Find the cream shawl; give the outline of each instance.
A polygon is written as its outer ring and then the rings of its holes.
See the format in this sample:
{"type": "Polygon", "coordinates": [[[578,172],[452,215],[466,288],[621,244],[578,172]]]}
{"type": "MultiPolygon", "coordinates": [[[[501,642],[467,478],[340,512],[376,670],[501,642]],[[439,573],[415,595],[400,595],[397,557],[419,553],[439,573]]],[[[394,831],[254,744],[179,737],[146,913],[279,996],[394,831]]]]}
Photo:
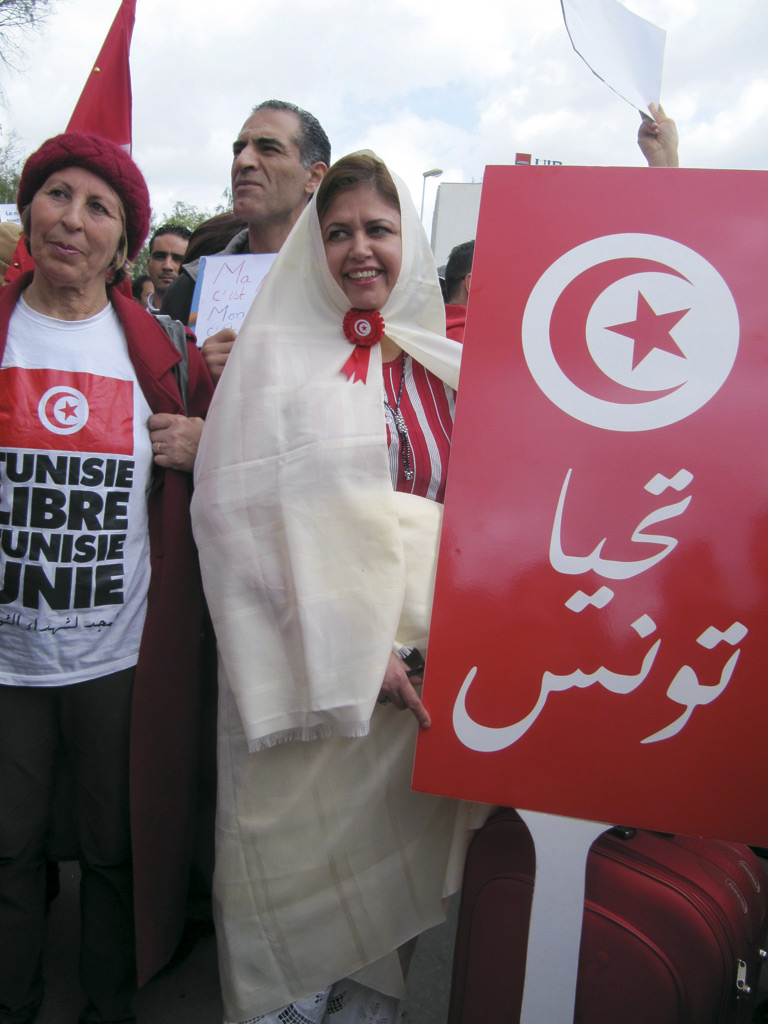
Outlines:
{"type": "MultiPolygon", "coordinates": [[[[365,735],[397,630],[406,584],[403,540],[387,462],[380,347],[373,346],[366,383],[350,383],[340,371],[352,352],[340,326],[349,303],[327,268],[314,198],[295,226],[263,284],[242,327],[210,409],[196,461],[192,516],[206,593],[218,640],[221,684],[232,689],[251,752],[284,741],[365,735]]],[[[452,387],[457,387],[461,346],[444,337],[444,313],[433,256],[406,187],[395,178],[401,203],[403,259],[398,281],[382,311],[388,337],[452,387]]]]}

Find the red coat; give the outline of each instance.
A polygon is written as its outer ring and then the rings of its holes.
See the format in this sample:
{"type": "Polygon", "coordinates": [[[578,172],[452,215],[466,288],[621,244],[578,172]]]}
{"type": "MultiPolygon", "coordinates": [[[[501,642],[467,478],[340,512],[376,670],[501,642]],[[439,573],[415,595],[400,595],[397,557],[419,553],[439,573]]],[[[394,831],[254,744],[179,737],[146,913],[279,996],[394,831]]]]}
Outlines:
{"type": "Polygon", "coordinates": [[[466,305],[452,304],[446,303],[445,307],[446,315],[446,336],[463,344],[467,309],[466,305]]]}
{"type": "MultiPolygon", "coordinates": [[[[142,985],[171,958],[183,927],[195,822],[201,671],[201,641],[204,601],[189,513],[192,483],[190,474],[157,468],[148,501],[151,570],[147,610],[134,685],[131,731],[131,818],[138,981],[142,985]]],[[[185,413],[172,367],[182,358],[153,318],[135,302],[113,289],[110,297],[126,335],[129,352],[140,386],[152,412],[185,413]]],[[[189,345],[189,416],[204,416],[214,389],[197,347],[189,345]]],[[[20,294],[32,278],[28,276],[0,288],[0,362],[4,353],[9,320],[20,294]]]]}

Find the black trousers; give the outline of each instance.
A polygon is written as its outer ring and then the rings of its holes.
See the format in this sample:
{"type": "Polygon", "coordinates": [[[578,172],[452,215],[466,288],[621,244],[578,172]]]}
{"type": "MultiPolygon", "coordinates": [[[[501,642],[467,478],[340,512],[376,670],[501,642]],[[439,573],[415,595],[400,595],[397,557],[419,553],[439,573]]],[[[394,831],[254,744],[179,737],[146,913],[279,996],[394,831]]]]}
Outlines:
{"type": "Polygon", "coordinates": [[[63,744],[74,775],[77,836],[81,869],[80,901],[81,913],[80,980],[89,1000],[80,1020],[84,1022],[129,1021],[136,983],[129,800],[129,753],[131,702],[135,668],[96,679],[62,687],[0,686],[0,948],[0,1024],[15,1024],[35,1015],[43,999],[42,957],[46,888],[45,845],[51,814],[55,765],[59,744],[63,744]]]}

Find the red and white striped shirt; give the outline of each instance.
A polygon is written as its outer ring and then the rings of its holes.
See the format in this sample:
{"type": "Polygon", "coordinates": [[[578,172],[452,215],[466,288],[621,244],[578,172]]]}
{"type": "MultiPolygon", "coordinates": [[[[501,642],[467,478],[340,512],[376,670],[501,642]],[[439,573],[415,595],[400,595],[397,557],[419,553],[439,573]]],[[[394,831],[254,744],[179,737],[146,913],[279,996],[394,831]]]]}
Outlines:
{"type": "Polygon", "coordinates": [[[385,412],[390,471],[394,490],[411,493],[443,503],[444,498],[455,408],[455,392],[439,378],[409,356],[405,355],[383,365],[385,412]],[[403,372],[405,377],[400,404],[400,408],[408,433],[413,480],[406,480],[400,441],[394,418],[403,372]]]}

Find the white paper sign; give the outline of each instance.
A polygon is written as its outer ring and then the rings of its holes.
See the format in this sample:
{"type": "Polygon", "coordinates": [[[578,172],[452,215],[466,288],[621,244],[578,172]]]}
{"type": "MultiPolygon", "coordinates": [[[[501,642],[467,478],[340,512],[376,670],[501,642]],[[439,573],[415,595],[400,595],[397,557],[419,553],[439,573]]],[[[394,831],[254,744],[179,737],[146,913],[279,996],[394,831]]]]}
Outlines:
{"type": "Polygon", "coordinates": [[[230,328],[237,333],[266,274],[274,261],[276,254],[233,254],[202,257],[192,304],[189,325],[196,335],[198,345],[202,346],[205,339],[225,328],[230,328]]]}
{"type": "Polygon", "coordinates": [[[9,222],[20,224],[20,218],[16,204],[0,204],[0,223],[9,222]]]}
{"type": "Polygon", "coordinates": [[[561,0],[565,24],[574,49],[598,78],[634,107],[644,112],[650,103],[659,104],[666,32],[630,11],[616,0],[561,0]]]}

